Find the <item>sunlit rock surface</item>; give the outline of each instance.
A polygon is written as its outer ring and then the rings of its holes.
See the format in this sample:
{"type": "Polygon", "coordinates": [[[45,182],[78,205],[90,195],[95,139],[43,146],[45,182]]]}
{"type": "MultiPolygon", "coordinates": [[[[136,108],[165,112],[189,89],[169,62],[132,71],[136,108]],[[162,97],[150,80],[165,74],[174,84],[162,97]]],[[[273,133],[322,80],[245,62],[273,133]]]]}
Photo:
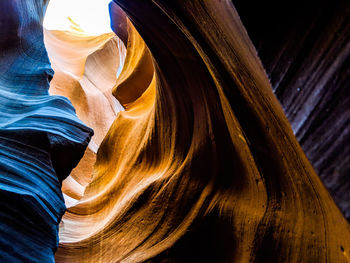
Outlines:
{"type": "Polygon", "coordinates": [[[0,2],[0,15],[1,19],[0,36],[0,172],[0,262],[54,262],[54,253],[58,245],[58,225],[65,210],[65,206],[61,190],[61,182],[77,164],[82,156],[88,144],[93,131],[77,118],[74,108],[68,99],[60,96],[50,96],[48,92],[49,82],[52,78],[53,74],[43,41],[43,35],[41,23],[47,1],[5,1],[0,2]]]}
{"type": "MultiPolygon", "coordinates": [[[[81,25],[84,20],[79,12],[58,8],[70,4],[53,1],[49,5],[44,24],[44,39],[55,74],[50,84],[50,94],[61,95],[70,99],[77,112],[78,117],[95,130],[94,135],[84,156],[77,168],[73,170],[70,177],[63,182],[63,191],[67,207],[73,206],[83,196],[85,188],[91,180],[93,168],[96,158],[96,153],[98,148],[116,117],[118,112],[124,109],[112,94],[112,90],[124,64],[125,56],[125,44],[111,31],[109,18],[107,22],[108,30],[105,26],[98,30],[89,28],[96,23],[100,23],[96,8],[91,8],[92,4],[100,8],[101,4],[91,1],[87,3],[90,8],[84,7],[86,12],[84,17],[89,16],[90,23],[85,26],[81,25]],[[51,20],[52,15],[61,16],[60,20],[51,20]]],[[[109,16],[108,4],[106,2],[102,11],[108,11],[105,15],[109,16]]]]}
{"type": "MultiPolygon", "coordinates": [[[[128,1],[118,0],[118,4],[123,8],[145,42],[144,44],[132,25],[128,23],[127,51],[124,66],[113,92],[125,108],[117,117],[99,148],[92,179],[80,201],[67,212],[60,231],[60,247],[56,255],[57,262],[267,262],[349,262],[350,244],[350,231],[349,226],[308,161],[297,141],[280,105],[275,96],[261,64],[231,1],[128,1]],[[151,53],[154,71],[148,61],[151,53]],[[147,43],[150,53],[144,48],[147,43]]],[[[120,36],[125,39],[125,29],[120,36]]]]}

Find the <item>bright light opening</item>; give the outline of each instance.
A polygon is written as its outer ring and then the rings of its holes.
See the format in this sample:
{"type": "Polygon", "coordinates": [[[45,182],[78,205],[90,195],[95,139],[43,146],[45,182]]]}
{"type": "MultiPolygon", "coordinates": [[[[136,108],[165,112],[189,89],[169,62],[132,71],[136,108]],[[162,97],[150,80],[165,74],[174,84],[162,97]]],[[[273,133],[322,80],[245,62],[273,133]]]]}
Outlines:
{"type": "Polygon", "coordinates": [[[112,32],[110,25],[109,7],[108,6],[111,0],[51,0],[47,9],[44,21],[44,27],[49,30],[54,30],[67,31],[79,34],[82,34],[90,36],[96,36],[112,32]]]}

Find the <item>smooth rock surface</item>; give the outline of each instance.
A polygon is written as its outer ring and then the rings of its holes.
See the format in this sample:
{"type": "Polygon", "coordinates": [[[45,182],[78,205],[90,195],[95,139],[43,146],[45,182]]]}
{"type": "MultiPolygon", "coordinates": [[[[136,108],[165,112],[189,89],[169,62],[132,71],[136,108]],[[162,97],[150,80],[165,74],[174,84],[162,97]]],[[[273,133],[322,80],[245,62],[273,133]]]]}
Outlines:
{"type": "Polygon", "coordinates": [[[113,94],[120,99],[126,110],[119,113],[99,149],[91,183],[87,187],[81,200],[67,212],[61,231],[61,243],[56,258],[57,262],[287,262],[350,262],[350,230],[349,226],[305,156],[271,87],[262,65],[231,1],[164,1],[118,0],[120,5],[149,48],[155,75],[144,62],[149,55],[132,26],[128,24],[127,57],[113,94]],[[144,75],[132,72],[135,65],[144,75]]]}

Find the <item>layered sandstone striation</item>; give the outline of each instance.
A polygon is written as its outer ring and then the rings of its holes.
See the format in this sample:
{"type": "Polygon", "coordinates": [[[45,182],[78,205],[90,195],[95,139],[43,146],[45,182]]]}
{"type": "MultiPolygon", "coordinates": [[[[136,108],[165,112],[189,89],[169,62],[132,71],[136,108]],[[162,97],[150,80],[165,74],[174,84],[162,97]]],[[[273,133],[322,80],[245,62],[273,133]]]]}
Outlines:
{"type": "MultiPolygon", "coordinates": [[[[308,161],[298,143],[278,101],[275,96],[261,64],[234,7],[230,1],[190,1],[185,3],[178,1],[125,1],[118,2],[138,32],[128,23],[127,50],[124,67],[117,81],[113,93],[125,107],[125,111],[119,113],[99,149],[91,183],[87,187],[81,200],[67,212],[61,230],[61,244],[56,257],[57,262],[162,262],[167,260],[171,262],[349,262],[350,231],[349,226],[308,161]],[[151,55],[153,68],[148,61],[151,55]]],[[[125,40],[125,29],[121,35],[125,40]]]]}
{"type": "Polygon", "coordinates": [[[273,1],[256,3],[256,1],[238,0],[235,5],[264,65],[274,91],[282,105],[299,142],[316,171],[348,220],[350,220],[350,132],[350,80],[349,76],[350,46],[350,2],[346,0],[333,1],[329,0],[292,1],[282,2],[273,1]]]}
{"type": "Polygon", "coordinates": [[[47,1],[34,1],[21,0],[17,1],[1,1],[0,8],[1,25],[0,32],[0,173],[0,262],[54,262],[54,254],[58,245],[58,226],[65,209],[65,205],[61,190],[61,181],[66,178],[82,157],[92,135],[93,131],[77,118],[75,111],[70,101],[66,97],[49,95],[49,82],[52,78],[53,74],[43,41],[42,20],[47,1]]]}
{"type": "MultiPolygon", "coordinates": [[[[0,85],[2,94],[25,96],[25,104],[15,104],[11,101],[5,101],[3,113],[14,112],[10,105],[14,105],[22,117],[26,108],[31,113],[32,99],[46,101],[42,107],[35,106],[35,121],[30,122],[30,129],[17,125],[15,136],[5,140],[23,146],[10,148],[19,149],[25,155],[11,154],[18,164],[25,163],[47,169],[54,183],[44,178],[39,185],[42,190],[39,196],[45,203],[28,202],[18,205],[16,200],[23,197],[19,190],[16,197],[6,196],[12,203],[1,210],[1,229],[13,244],[0,237],[0,242],[13,249],[1,250],[0,255],[25,257],[25,262],[53,262],[54,239],[59,221],[64,209],[59,180],[67,176],[82,154],[92,133],[75,115],[72,104],[79,118],[94,129],[95,133],[80,163],[63,184],[63,190],[68,208],[60,226],[60,245],[56,255],[56,262],[302,262],[350,262],[350,227],[305,156],[275,95],[254,47],[231,1],[211,1],[119,0],[110,4],[112,27],[115,32],[93,36],[86,34],[76,25],[67,31],[45,29],[45,42],[55,73],[48,92],[48,82],[52,77],[39,22],[29,36],[39,36],[25,50],[35,47],[30,56],[44,57],[42,62],[18,55],[14,56],[20,63],[9,63],[9,50],[19,50],[10,38],[1,48],[3,76],[13,80],[15,88],[9,91],[10,81],[0,85]],[[34,212],[51,211],[56,208],[56,221],[52,222],[46,216],[34,217],[34,212]],[[12,67],[16,73],[12,79],[8,65],[19,65],[21,70],[12,67]],[[34,234],[23,223],[32,219],[34,234]],[[55,230],[49,233],[43,230],[41,222],[55,230]],[[33,246],[25,249],[23,244],[33,239],[33,246]],[[25,77],[15,75],[22,72],[29,72],[25,77]],[[15,225],[8,222],[14,218],[18,218],[15,225]],[[45,193],[46,189],[53,189],[54,193],[45,193]],[[28,79],[24,87],[21,79],[28,79]],[[25,94],[33,89],[35,93],[25,94]],[[42,140],[44,133],[48,140],[42,140]]],[[[37,180],[23,168],[20,179],[11,173],[13,183],[23,185],[23,178],[37,180]]],[[[1,151],[2,171],[8,169],[8,150],[1,151]]],[[[46,3],[38,1],[35,7],[43,12],[46,3]]],[[[38,191],[32,186],[27,192],[32,195],[38,191]]],[[[31,11],[23,9],[24,16],[29,16],[31,11]]],[[[15,36],[4,31],[10,37],[15,36]]]]}

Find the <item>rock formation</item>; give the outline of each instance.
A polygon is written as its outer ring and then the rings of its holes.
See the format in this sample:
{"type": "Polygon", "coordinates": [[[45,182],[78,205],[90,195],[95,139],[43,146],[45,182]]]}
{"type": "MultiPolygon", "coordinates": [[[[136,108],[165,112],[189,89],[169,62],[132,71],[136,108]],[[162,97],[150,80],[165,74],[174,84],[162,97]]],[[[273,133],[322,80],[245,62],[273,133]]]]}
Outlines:
{"type": "MultiPolygon", "coordinates": [[[[56,74],[51,82],[50,93],[64,95],[71,100],[80,118],[95,130],[95,135],[81,162],[64,183],[63,188],[69,208],[63,218],[60,227],[60,245],[56,255],[57,262],[350,262],[350,226],[341,213],[303,152],[275,95],[255,49],[231,1],[211,1],[119,0],[110,5],[112,26],[115,33],[91,38],[77,33],[45,30],[46,45],[56,74]],[[70,49],[65,49],[56,43],[68,44],[70,49]],[[67,60],[70,56],[78,59],[67,60]]],[[[25,128],[16,124],[16,131],[24,135],[11,141],[42,149],[40,153],[21,150],[34,156],[35,161],[25,155],[16,161],[26,160],[40,167],[45,162],[56,160],[65,163],[52,163],[50,175],[63,179],[79,160],[92,132],[76,118],[68,99],[49,95],[47,90],[51,72],[38,23],[36,32],[20,39],[36,37],[34,48],[35,57],[44,57],[43,62],[24,59],[19,55],[14,56],[29,74],[22,78],[10,75],[9,66],[10,50],[21,50],[14,44],[13,33],[3,31],[9,38],[6,43],[1,45],[2,73],[19,88],[8,91],[11,81],[1,83],[1,92],[11,92],[11,98],[31,88],[23,89],[22,79],[28,78],[32,90],[43,90],[43,101],[63,100],[55,107],[43,108],[50,118],[40,118],[25,128]],[[47,141],[42,140],[42,133],[49,134],[47,141]],[[62,141],[71,148],[62,148],[62,141]],[[47,120],[54,120],[48,128],[47,120]],[[66,156],[75,151],[75,157],[66,156]]],[[[33,211],[50,211],[43,205],[63,204],[59,189],[59,179],[56,184],[42,183],[42,189],[55,189],[56,194],[41,192],[44,204],[27,203],[28,212],[18,205],[15,197],[8,197],[14,215],[3,208],[0,220],[1,230],[11,239],[11,230],[21,233],[10,247],[18,249],[17,255],[10,250],[0,250],[0,256],[26,255],[26,262],[51,262],[54,243],[45,242],[47,250],[40,250],[42,255],[29,257],[30,253],[39,251],[40,243],[36,243],[25,253],[20,253],[25,248],[15,246],[35,237],[42,241],[55,236],[55,231],[48,235],[37,221],[33,221],[35,233],[28,233],[19,220],[11,226],[9,219],[19,216],[25,222],[34,217],[33,211]]],[[[43,216],[39,219],[55,230],[64,209],[62,205],[53,223],[43,216]]],[[[2,111],[12,113],[11,104],[22,113],[28,106],[8,102],[2,111]]],[[[7,151],[1,151],[1,169],[8,170],[7,151]]],[[[46,5],[39,1],[36,6],[41,13],[46,5]]],[[[40,116],[42,107],[36,107],[35,116],[40,116]]],[[[21,0],[7,6],[32,2],[21,0]]],[[[19,8],[29,17],[30,11],[19,8]]],[[[36,190],[32,188],[27,191],[32,195],[36,190]]],[[[23,181],[13,177],[16,184],[23,181]]],[[[18,198],[24,197],[17,191],[18,198]]]]}
{"type": "Polygon", "coordinates": [[[335,1],[325,0],[296,1],[280,2],[274,1],[254,3],[246,0],[234,2],[242,20],[255,46],[271,81],[272,87],[283,107],[299,142],[315,169],[345,215],[350,221],[350,143],[350,121],[350,80],[349,76],[350,42],[350,3],[346,0],[335,1]]]}
{"type": "Polygon", "coordinates": [[[227,1],[215,2],[192,1],[188,3],[157,1],[118,1],[150,49],[155,70],[152,82],[147,61],[149,56],[143,52],[143,45],[130,26],[125,65],[113,93],[126,108],[125,112],[120,112],[98,151],[93,178],[80,202],[69,210],[61,230],[61,245],[56,258],[58,262],[105,262],[141,262],[145,261],[196,262],[349,262],[349,227],[303,153],[281,108],[274,95],[260,62],[231,2],[227,1]],[[146,75],[133,74],[134,67],[146,75]]]}
{"type": "Polygon", "coordinates": [[[69,174],[72,168],[77,165],[83,154],[93,133],[91,129],[87,127],[77,118],[73,107],[67,98],[49,95],[49,82],[53,74],[43,41],[43,33],[41,24],[45,8],[45,1],[34,1],[21,0],[17,1],[1,1],[0,8],[1,21],[0,34],[0,169],[0,202],[1,206],[0,215],[0,262],[54,262],[54,253],[58,245],[58,225],[65,210],[65,206],[61,190],[61,183],[69,174]]]}

